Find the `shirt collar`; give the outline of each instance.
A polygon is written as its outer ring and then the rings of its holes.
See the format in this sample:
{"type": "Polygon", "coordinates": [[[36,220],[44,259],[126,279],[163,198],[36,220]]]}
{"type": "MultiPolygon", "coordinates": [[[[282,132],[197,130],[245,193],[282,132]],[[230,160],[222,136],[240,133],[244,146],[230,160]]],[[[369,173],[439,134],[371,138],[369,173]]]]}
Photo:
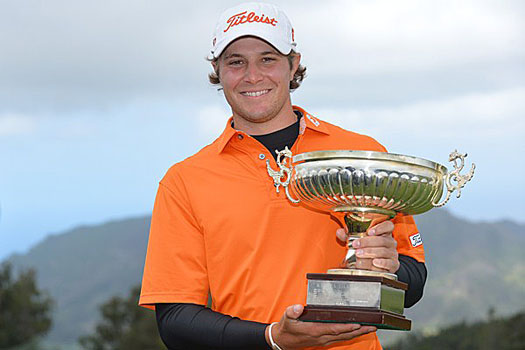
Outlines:
{"type": "MultiPolygon", "coordinates": [[[[292,106],[294,110],[296,110],[302,113],[303,117],[301,121],[300,134],[304,134],[306,128],[327,135],[331,134],[330,133],[324,122],[320,120],[308,113],[300,107],[296,106],[292,106]]],[[[220,153],[222,152],[230,140],[236,135],[245,135],[245,133],[241,131],[237,130],[232,127],[233,121],[233,117],[230,117],[227,122],[226,126],[223,132],[217,140],[217,152],[220,153]]]]}
{"type": "Polygon", "coordinates": [[[243,134],[242,132],[237,130],[232,127],[233,120],[233,116],[229,118],[227,122],[226,127],[223,132],[219,137],[217,140],[217,149],[218,153],[222,152],[226,145],[231,139],[234,135],[239,134],[243,134]]]}
{"type": "Polygon", "coordinates": [[[294,105],[292,109],[299,111],[303,115],[301,129],[300,134],[304,134],[304,129],[308,129],[328,135],[331,135],[327,127],[325,122],[322,121],[310,114],[300,107],[294,105]]]}

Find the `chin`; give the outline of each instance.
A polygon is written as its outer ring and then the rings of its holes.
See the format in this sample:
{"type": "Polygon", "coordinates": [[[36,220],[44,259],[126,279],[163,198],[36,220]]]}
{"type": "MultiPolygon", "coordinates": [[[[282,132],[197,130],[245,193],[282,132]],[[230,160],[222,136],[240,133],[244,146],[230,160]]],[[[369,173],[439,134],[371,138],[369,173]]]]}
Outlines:
{"type": "Polygon", "coordinates": [[[258,110],[246,111],[242,114],[246,120],[247,120],[254,123],[262,123],[270,120],[273,118],[274,112],[273,114],[271,110],[264,109],[266,110],[258,110]]]}

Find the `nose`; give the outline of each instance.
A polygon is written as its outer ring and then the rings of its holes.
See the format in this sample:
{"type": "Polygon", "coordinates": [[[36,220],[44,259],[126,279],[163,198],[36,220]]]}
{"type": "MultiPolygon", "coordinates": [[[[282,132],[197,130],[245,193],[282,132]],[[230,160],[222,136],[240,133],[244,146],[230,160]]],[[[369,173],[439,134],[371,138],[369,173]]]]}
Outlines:
{"type": "Polygon", "coordinates": [[[257,83],[263,79],[263,76],[261,71],[257,65],[252,63],[253,64],[248,64],[246,69],[245,76],[245,81],[246,81],[253,84],[257,83]]]}

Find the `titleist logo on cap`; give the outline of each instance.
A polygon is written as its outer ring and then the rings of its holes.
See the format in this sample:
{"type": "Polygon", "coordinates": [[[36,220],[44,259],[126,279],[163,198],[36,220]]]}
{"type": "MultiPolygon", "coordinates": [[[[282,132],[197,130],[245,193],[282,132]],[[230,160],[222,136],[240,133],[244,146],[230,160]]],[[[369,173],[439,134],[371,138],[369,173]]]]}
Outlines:
{"type": "Polygon", "coordinates": [[[275,18],[271,19],[263,14],[260,16],[256,15],[255,12],[251,12],[246,16],[247,11],[243,12],[239,13],[232,16],[227,20],[228,27],[223,31],[226,32],[232,27],[236,26],[240,24],[256,22],[261,23],[269,24],[275,27],[278,22],[275,18]]]}

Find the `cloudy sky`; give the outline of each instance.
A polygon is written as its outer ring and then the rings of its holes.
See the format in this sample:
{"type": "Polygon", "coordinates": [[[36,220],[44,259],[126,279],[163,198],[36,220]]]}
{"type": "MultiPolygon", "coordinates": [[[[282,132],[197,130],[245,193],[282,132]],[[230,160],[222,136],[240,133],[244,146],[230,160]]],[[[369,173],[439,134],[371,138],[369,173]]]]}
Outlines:
{"type": "MultiPolygon", "coordinates": [[[[61,0],[0,0],[0,258],[26,249],[50,233],[56,233],[80,224],[94,224],[117,218],[150,213],[157,184],[169,166],[211,142],[222,131],[230,112],[221,93],[207,83],[206,75],[211,69],[206,61],[217,14],[240,1],[212,1],[186,2],[171,0],[61,0]]],[[[446,164],[449,152],[457,148],[478,164],[475,180],[464,189],[463,197],[447,206],[453,213],[471,220],[511,219],[523,223],[525,188],[517,174],[524,174],[525,92],[525,2],[518,0],[434,0],[362,0],[302,1],[272,1],[285,9],[294,24],[298,48],[308,69],[308,77],[293,95],[293,102],[320,118],[375,137],[392,152],[419,156],[446,164]]]]}

